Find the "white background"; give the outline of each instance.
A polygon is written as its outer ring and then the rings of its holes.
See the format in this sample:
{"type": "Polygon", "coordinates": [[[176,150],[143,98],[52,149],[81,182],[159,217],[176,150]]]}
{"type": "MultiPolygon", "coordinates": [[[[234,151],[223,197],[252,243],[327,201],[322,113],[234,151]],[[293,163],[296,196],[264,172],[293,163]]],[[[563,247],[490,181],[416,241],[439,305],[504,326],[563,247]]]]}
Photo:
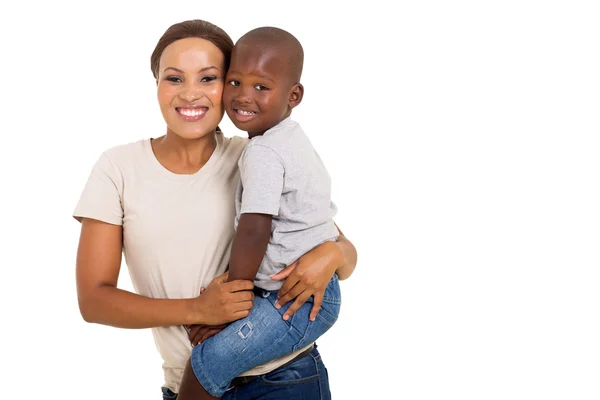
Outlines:
{"type": "MultiPolygon", "coordinates": [[[[73,269],[80,225],[70,217],[95,159],[108,147],[165,133],[148,60],[157,40],[172,23],[199,17],[223,27],[235,40],[249,29],[264,25],[280,26],[296,35],[305,47],[304,102],[294,111],[327,165],[334,181],[333,194],[340,210],[336,221],[360,251],[356,274],[343,284],[344,305],[339,322],[318,344],[330,373],[333,399],[600,399],[600,188],[600,15],[593,1],[431,1],[399,2],[394,11],[382,1],[351,2],[199,1],[127,2],[5,2],[0,8],[0,77],[2,256],[2,399],[58,397],[64,399],[160,399],[161,363],[148,330],[123,330],[84,323],[78,313],[73,269]]],[[[226,118],[222,125],[227,135],[241,135],[226,118]]],[[[125,267],[119,285],[132,288],[125,267]]]]}

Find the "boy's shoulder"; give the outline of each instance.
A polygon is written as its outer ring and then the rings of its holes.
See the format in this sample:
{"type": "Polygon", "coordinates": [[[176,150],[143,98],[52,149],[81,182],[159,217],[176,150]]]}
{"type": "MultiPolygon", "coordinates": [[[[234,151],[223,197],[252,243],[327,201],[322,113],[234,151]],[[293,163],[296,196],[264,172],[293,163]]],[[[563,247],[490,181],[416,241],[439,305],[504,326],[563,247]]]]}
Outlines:
{"type": "Polygon", "coordinates": [[[282,121],[274,127],[266,131],[263,135],[252,138],[249,143],[249,146],[259,145],[261,146],[268,147],[276,151],[295,147],[299,141],[306,141],[306,135],[299,123],[288,118],[282,121]]]}

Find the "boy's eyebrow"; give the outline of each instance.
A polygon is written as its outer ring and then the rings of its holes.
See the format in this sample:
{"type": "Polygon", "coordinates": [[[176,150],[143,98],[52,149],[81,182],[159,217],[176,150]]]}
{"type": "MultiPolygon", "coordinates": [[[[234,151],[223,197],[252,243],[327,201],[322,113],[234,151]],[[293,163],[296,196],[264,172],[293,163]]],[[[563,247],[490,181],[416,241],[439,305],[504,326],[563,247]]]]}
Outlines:
{"type": "MultiPolygon", "coordinates": [[[[271,78],[268,76],[256,73],[250,73],[248,75],[260,78],[264,80],[267,80],[271,82],[271,83],[275,83],[275,80],[271,78]]],[[[229,70],[229,73],[232,74],[241,74],[237,71],[233,70],[229,70]]]]}
{"type": "MultiPolygon", "coordinates": [[[[163,71],[163,73],[168,70],[170,69],[182,74],[185,72],[175,67],[166,67],[163,71]]],[[[211,69],[215,69],[218,70],[220,69],[215,66],[209,66],[201,69],[197,72],[201,73],[211,69]]]]}

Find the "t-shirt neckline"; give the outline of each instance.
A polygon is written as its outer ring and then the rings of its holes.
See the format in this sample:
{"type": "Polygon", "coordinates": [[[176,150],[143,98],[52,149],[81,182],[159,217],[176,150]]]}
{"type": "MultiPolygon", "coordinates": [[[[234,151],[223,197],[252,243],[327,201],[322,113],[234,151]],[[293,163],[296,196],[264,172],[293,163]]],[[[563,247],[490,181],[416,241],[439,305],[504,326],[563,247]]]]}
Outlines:
{"type": "Polygon", "coordinates": [[[159,162],[154,153],[151,143],[152,139],[150,138],[144,140],[144,151],[156,171],[163,176],[170,179],[179,181],[196,180],[207,174],[220,157],[222,150],[223,133],[216,133],[216,146],[213,152],[204,166],[194,173],[190,174],[181,174],[175,173],[167,169],[159,162]]]}

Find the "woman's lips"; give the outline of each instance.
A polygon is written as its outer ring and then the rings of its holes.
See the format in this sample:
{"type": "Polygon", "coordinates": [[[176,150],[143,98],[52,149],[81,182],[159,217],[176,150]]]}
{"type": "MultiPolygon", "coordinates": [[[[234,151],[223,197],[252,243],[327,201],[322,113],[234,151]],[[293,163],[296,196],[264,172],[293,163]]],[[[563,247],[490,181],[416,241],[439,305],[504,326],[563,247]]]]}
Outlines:
{"type": "Polygon", "coordinates": [[[175,109],[181,118],[188,122],[194,122],[202,119],[208,110],[208,108],[204,107],[176,107],[175,109]]]}

